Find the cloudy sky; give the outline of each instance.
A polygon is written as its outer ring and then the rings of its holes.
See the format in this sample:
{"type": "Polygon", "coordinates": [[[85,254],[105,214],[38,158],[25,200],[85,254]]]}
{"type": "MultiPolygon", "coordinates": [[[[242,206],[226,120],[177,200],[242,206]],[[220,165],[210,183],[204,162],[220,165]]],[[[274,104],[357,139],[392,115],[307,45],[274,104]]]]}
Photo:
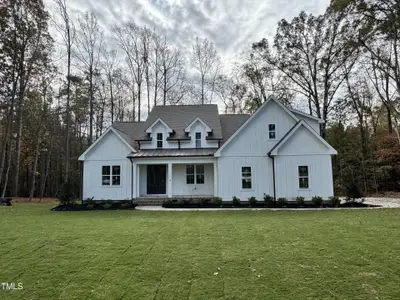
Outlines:
{"type": "MultiPolygon", "coordinates": [[[[152,28],[156,27],[166,34],[169,40],[185,51],[189,51],[196,36],[206,37],[215,44],[219,53],[226,64],[253,42],[265,37],[272,38],[278,21],[283,18],[290,19],[299,14],[301,10],[316,14],[323,13],[330,0],[264,0],[260,1],[254,0],[67,0],[72,16],[76,16],[80,13],[87,11],[96,13],[102,26],[106,30],[115,24],[130,20],[134,21],[140,25],[146,25],[152,28]]],[[[53,0],[45,0],[51,10],[53,0]]]]}

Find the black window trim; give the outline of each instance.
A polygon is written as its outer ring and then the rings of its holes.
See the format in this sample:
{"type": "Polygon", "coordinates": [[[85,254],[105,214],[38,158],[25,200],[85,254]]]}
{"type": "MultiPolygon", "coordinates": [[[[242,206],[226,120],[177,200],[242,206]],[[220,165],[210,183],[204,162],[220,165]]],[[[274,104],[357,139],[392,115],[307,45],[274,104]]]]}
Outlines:
{"type": "Polygon", "coordinates": [[[201,148],[202,147],[201,143],[202,145],[202,136],[201,132],[195,132],[195,148],[201,148]],[[199,136],[201,137],[197,138],[197,134],[201,135],[199,136]],[[199,147],[198,147],[197,142],[199,142],[199,147]]]}
{"type": "Polygon", "coordinates": [[[163,147],[163,133],[157,133],[156,136],[156,146],[158,149],[162,149],[163,147]],[[161,136],[161,138],[158,137],[161,136]],[[159,145],[160,142],[160,147],[159,145]]]}
{"type": "Polygon", "coordinates": [[[205,165],[203,164],[187,164],[186,167],[186,184],[190,185],[199,184],[205,184],[205,165]],[[188,173],[188,168],[189,166],[193,166],[193,173],[188,173]],[[203,171],[202,173],[198,173],[198,167],[201,166],[203,167],[203,171]],[[189,182],[188,181],[188,176],[193,176],[193,183],[189,182]],[[203,176],[203,182],[199,182],[198,177],[199,176],[203,176]]]}
{"type": "Polygon", "coordinates": [[[277,139],[276,132],[276,123],[269,123],[268,126],[268,139],[272,140],[276,140],[277,139]],[[275,137],[273,138],[271,138],[271,133],[274,133],[275,137]],[[274,130],[271,130],[270,127],[272,125],[274,125],[274,130]]]}
{"type": "Polygon", "coordinates": [[[253,173],[252,170],[252,166],[246,165],[241,167],[241,182],[242,190],[251,190],[253,189],[252,178],[253,173]],[[246,179],[250,179],[250,187],[244,187],[244,180],[246,179]],[[245,172],[244,170],[245,168],[249,168],[250,170],[249,172],[245,172]],[[247,173],[247,175],[244,175],[244,173],[247,173]],[[249,174],[251,175],[248,175],[249,174]]]}

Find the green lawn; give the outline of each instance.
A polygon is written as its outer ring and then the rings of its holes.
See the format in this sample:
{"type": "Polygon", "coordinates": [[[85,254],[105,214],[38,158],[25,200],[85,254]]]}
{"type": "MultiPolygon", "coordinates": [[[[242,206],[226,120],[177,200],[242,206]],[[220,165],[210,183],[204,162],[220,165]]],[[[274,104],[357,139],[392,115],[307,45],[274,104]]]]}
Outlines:
{"type": "Polygon", "coordinates": [[[305,211],[293,212],[250,211],[215,212],[149,212],[133,211],[51,212],[49,204],[17,204],[11,207],[0,207],[0,282],[23,282],[23,290],[11,291],[0,289],[0,299],[206,299],[400,299],[400,210],[305,211]]]}

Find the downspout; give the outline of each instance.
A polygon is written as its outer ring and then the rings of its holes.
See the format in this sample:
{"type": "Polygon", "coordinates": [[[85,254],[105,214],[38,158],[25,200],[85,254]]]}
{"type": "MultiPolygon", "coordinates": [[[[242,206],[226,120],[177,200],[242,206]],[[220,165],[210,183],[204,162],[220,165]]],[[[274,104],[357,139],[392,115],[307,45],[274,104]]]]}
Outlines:
{"type": "Polygon", "coordinates": [[[275,168],[275,163],[274,156],[271,155],[271,153],[268,153],[268,155],[272,160],[272,165],[273,181],[273,189],[274,201],[275,203],[277,199],[276,198],[276,185],[275,168]]]}
{"type": "Polygon", "coordinates": [[[128,157],[129,161],[130,159],[131,165],[131,199],[132,203],[134,201],[133,194],[133,174],[134,176],[133,171],[133,159],[132,157],[128,157]]]}

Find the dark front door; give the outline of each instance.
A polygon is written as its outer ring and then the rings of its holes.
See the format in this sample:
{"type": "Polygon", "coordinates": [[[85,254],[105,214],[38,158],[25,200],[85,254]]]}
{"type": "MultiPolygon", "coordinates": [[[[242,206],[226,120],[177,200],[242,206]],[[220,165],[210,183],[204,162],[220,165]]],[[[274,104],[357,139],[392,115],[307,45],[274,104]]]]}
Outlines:
{"type": "Polygon", "coordinates": [[[147,168],[147,194],[151,194],[155,195],[160,194],[166,194],[166,165],[148,165],[147,168]]]}

